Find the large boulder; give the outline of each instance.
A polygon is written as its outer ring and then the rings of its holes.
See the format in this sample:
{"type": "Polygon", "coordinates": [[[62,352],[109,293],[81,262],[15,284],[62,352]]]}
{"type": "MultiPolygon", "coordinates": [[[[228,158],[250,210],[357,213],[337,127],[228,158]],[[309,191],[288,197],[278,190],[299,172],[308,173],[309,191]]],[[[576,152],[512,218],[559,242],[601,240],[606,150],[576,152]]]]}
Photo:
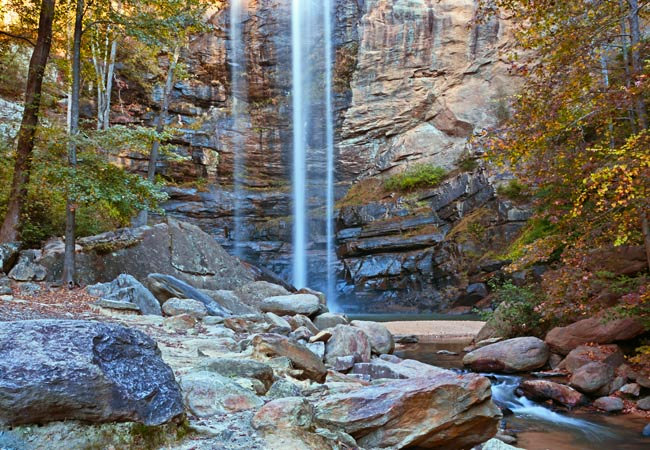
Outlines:
{"type": "Polygon", "coordinates": [[[307,294],[294,294],[292,295],[275,296],[264,298],[260,304],[260,309],[264,312],[269,312],[281,315],[288,315],[293,316],[299,314],[309,316],[320,310],[320,301],[315,295],[307,294]]]}
{"type": "Polygon", "coordinates": [[[283,356],[289,358],[294,367],[303,371],[306,376],[317,381],[323,381],[327,373],[327,370],[321,359],[305,346],[294,342],[283,336],[272,334],[260,334],[253,337],[252,342],[256,354],[268,357],[283,356]]]}
{"type": "Polygon", "coordinates": [[[394,352],[395,344],[392,334],[385,325],[376,322],[355,320],[351,322],[352,326],[359,328],[364,331],[370,340],[372,352],[379,355],[384,354],[390,354],[394,352]]]}
{"type": "Polygon", "coordinates": [[[258,309],[261,302],[266,298],[276,296],[284,296],[292,294],[282,286],[265,281],[253,281],[255,282],[250,282],[238,288],[234,293],[244,304],[258,309]]]}
{"type": "Polygon", "coordinates": [[[491,386],[488,379],[474,374],[458,375],[448,370],[430,377],[395,381],[361,388],[355,391],[326,397],[315,403],[317,423],[328,428],[338,428],[353,436],[362,448],[402,448],[407,447],[445,449],[470,448],[487,440],[496,434],[500,415],[498,408],[491,402],[491,386]]]}
{"type": "Polygon", "coordinates": [[[350,323],[346,316],[342,314],[332,313],[328,312],[317,316],[314,320],[314,325],[320,330],[324,330],[328,328],[333,328],[339,325],[346,325],[350,323]]]}
{"type": "Polygon", "coordinates": [[[192,316],[196,319],[200,319],[208,315],[208,311],[205,305],[201,302],[197,300],[189,299],[171,298],[164,303],[163,308],[163,312],[168,316],[177,316],[185,314],[192,316]]]}
{"type": "Polygon", "coordinates": [[[68,420],[95,422],[133,421],[149,425],[161,425],[184,413],[182,397],[171,368],[162,361],[156,342],[139,331],[112,324],[83,321],[36,320],[30,321],[0,323],[0,424],[24,424],[68,420]]]}
{"type": "Polygon", "coordinates": [[[583,394],[568,386],[550,381],[546,380],[527,380],[521,383],[520,388],[524,395],[528,398],[535,401],[542,401],[551,400],[564,406],[571,408],[587,403],[587,399],[583,394]]]}
{"type": "Polygon", "coordinates": [[[572,350],[566,357],[560,365],[560,368],[565,368],[568,372],[573,373],[581,367],[592,362],[601,362],[615,369],[625,363],[625,357],[620,348],[614,344],[609,345],[591,346],[580,346],[572,350]]]}
{"type": "Polygon", "coordinates": [[[614,370],[606,364],[597,362],[592,362],[581,367],[574,372],[571,378],[570,382],[572,386],[581,391],[587,393],[594,393],[606,386],[614,379],[614,370]]]}
{"type": "Polygon", "coordinates": [[[383,357],[377,358],[368,363],[355,363],[350,373],[368,376],[371,380],[380,379],[401,379],[416,378],[434,376],[446,370],[414,360],[401,359],[394,356],[386,357],[390,355],[383,355],[383,357]]]}
{"type": "Polygon", "coordinates": [[[15,265],[8,273],[9,278],[18,281],[42,281],[46,279],[47,275],[47,268],[45,267],[39,262],[42,255],[41,250],[26,250],[21,252],[15,265]]]}
{"type": "Polygon", "coordinates": [[[225,317],[232,316],[231,312],[224,308],[210,297],[181,280],[169,275],[155,273],[147,276],[147,283],[149,288],[160,302],[163,303],[172,298],[192,299],[203,303],[210,315],[225,317]]]}
{"type": "Polygon", "coordinates": [[[246,359],[224,358],[212,358],[200,363],[197,367],[198,370],[205,371],[214,372],[229,378],[246,378],[255,379],[261,382],[267,391],[271,387],[274,381],[274,374],[272,368],[268,365],[258,361],[246,359]]]}
{"type": "Polygon", "coordinates": [[[533,337],[522,337],[503,341],[480,348],[469,353],[463,358],[464,365],[469,366],[472,370],[484,372],[490,371],[510,373],[521,372],[533,370],[543,367],[549,359],[550,353],[547,345],[540,339],[533,337]]]}
{"type": "Polygon", "coordinates": [[[638,336],[644,332],[643,324],[637,320],[632,318],[627,318],[607,321],[599,317],[594,317],[579,321],[565,327],[557,327],[552,329],[547,335],[545,340],[553,352],[566,355],[577,347],[590,343],[601,344],[609,344],[620,341],[631,339],[638,336]]]}
{"type": "Polygon", "coordinates": [[[99,297],[103,300],[111,302],[118,302],[136,305],[141,314],[150,315],[162,315],[160,304],[153,294],[132,276],[125,274],[121,274],[116,279],[109,283],[101,283],[87,287],[87,291],[91,296],[99,297]]]}
{"type": "MultiPolygon", "coordinates": [[[[90,237],[79,239],[77,243],[80,249],[77,253],[77,280],[80,284],[85,285],[111,281],[123,273],[130,274],[143,284],[150,273],[159,273],[173,276],[197,288],[215,290],[224,289],[231,290],[253,281],[253,276],[237,259],[229,255],[212,237],[194,225],[168,218],[165,223],[137,228],[126,228],[90,237]]],[[[47,268],[47,281],[60,281],[63,267],[63,245],[51,245],[44,249],[42,256],[35,261],[47,268]]]]}
{"type": "Polygon", "coordinates": [[[327,364],[334,366],[338,357],[353,357],[353,362],[369,362],[371,358],[371,344],[369,339],[365,332],[358,328],[346,325],[338,325],[330,330],[333,336],[326,342],[326,348],[325,359],[327,364]]]}

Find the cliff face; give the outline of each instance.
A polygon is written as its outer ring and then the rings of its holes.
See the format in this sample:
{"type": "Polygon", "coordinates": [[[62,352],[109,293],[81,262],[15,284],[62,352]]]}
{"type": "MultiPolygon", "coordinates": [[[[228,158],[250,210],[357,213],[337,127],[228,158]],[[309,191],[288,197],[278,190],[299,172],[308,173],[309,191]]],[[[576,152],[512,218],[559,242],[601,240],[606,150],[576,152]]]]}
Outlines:
{"type": "MultiPolygon", "coordinates": [[[[450,169],[464,156],[468,136],[497,120],[503,109],[503,98],[513,90],[517,80],[508,75],[507,65],[499,59],[499,51],[510,43],[507,24],[497,20],[479,25],[474,24],[475,0],[337,0],[336,5],[335,38],[336,60],[334,86],[337,150],[337,197],[342,199],[350,185],[379,173],[400,171],[409,164],[427,162],[450,169]]],[[[183,57],[193,78],[175,83],[170,121],[179,128],[178,152],[189,157],[189,162],[159,165],[162,174],[179,181],[205,179],[210,185],[202,189],[173,188],[166,209],[169,214],[194,221],[228,247],[234,201],[231,184],[236,139],[242,144],[245,162],[244,224],[249,241],[244,257],[288,278],[291,252],[290,184],[291,156],[291,67],[290,2],[286,0],[250,0],[242,25],[247,65],[246,125],[240,138],[233,128],[228,32],[229,10],[216,11],[209,19],[215,30],[197,37],[183,57]]],[[[432,278],[448,277],[443,273],[433,277],[426,267],[414,275],[395,268],[367,277],[357,268],[371,265],[383,253],[386,261],[402,258],[413,246],[392,244],[386,249],[348,251],[346,246],[353,237],[344,230],[367,226],[381,217],[366,216],[363,223],[349,224],[343,211],[338,212],[340,271],[348,289],[371,299],[378,290],[400,299],[407,290],[414,305],[419,294],[435,288],[432,278]]],[[[314,203],[311,221],[312,284],[317,288],[324,258],[324,225],[322,211],[314,203]]],[[[423,241],[416,248],[429,251],[422,258],[429,260],[439,242],[423,241]]],[[[494,199],[494,190],[486,184],[482,198],[475,209],[494,199]]],[[[444,225],[444,235],[472,209],[468,209],[444,225]]],[[[400,239],[391,230],[382,236],[380,226],[373,238],[400,239]]],[[[137,169],[143,163],[129,154],[123,161],[137,169]]],[[[420,211],[417,217],[434,220],[435,210],[420,211]]],[[[468,184],[464,184],[465,197],[474,196],[468,184]]],[[[410,230],[409,240],[420,231],[410,230]]]]}

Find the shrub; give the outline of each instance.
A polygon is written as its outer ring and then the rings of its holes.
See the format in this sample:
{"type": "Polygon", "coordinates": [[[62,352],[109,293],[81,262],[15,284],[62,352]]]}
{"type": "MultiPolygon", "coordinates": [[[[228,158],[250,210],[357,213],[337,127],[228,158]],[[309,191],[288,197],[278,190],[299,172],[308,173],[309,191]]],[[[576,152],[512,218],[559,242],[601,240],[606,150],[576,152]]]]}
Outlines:
{"type": "Polygon", "coordinates": [[[447,174],[446,169],[429,164],[418,164],[408,169],[404,172],[390,177],[384,183],[385,188],[392,191],[409,191],[420,188],[434,187],[438,185],[443,181],[447,174]]]}
{"type": "Polygon", "coordinates": [[[506,184],[498,186],[497,191],[498,195],[506,198],[510,200],[519,202],[529,200],[531,196],[530,192],[527,186],[522,183],[517,179],[512,179],[506,184]]]}
{"type": "Polygon", "coordinates": [[[539,307],[544,300],[544,296],[541,292],[529,287],[518,287],[508,281],[501,285],[492,282],[491,286],[494,290],[494,312],[484,313],[484,317],[493,328],[504,337],[508,338],[520,336],[541,336],[546,332],[550,324],[545,323],[539,307]]]}

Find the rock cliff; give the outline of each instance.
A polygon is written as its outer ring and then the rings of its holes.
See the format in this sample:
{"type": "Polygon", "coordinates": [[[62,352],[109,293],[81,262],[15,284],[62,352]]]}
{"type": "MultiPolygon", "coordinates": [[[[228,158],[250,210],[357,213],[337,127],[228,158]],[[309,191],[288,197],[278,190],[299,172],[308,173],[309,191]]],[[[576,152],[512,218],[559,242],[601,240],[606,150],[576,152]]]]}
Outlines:
{"type": "MultiPolygon", "coordinates": [[[[451,169],[467,155],[467,139],[475,133],[507,115],[506,98],[518,81],[508,71],[508,63],[500,59],[500,51],[510,46],[508,23],[495,19],[486,23],[474,24],[475,0],[341,0],[336,2],[334,97],[336,116],[337,198],[343,198],[351,184],[380,174],[398,172],[412,164],[425,162],[451,169]]],[[[183,57],[194,77],[174,84],[170,120],[181,132],[175,142],[178,153],[189,158],[184,163],[160,163],[161,173],[171,180],[197,183],[198,188],[172,188],[165,208],[170,215],[192,221],[215,236],[227,249],[231,244],[232,216],[236,199],[232,190],[235,138],[241,144],[246,168],[243,194],[244,236],[248,236],[244,258],[289,278],[291,248],[291,67],[290,3],[286,0],[250,0],[242,22],[247,66],[246,124],[242,137],[233,128],[229,43],[228,38],[229,16],[227,7],[214,12],[209,18],[214,30],[194,38],[183,57]]],[[[350,255],[345,211],[338,211],[342,277],[346,273],[353,290],[368,292],[355,267],[381,266],[376,260],[359,263],[348,258],[359,258],[364,249],[350,255]]],[[[324,206],[311,199],[311,283],[318,288],[325,247],[324,206]]],[[[417,248],[432,251],[436,242],[415,233],[404,243],[391,243],[388,248],[368,252],[388,255],[384,265],[399,266],[413,248],[409,241],[418,240],[417,248]]],[[[122,163],[143,171],[145,161],[126,154],[122,163]]],[[[435,210],[419,212],[417,220],[437,222],[435,210]]],[[[478,208],[493,197],[493,189],[485,185],[478,208]]],[[[383,235],[379,226],[373,237],[396,241],[395,232],[383,235]]],[[[467,208],[448,224],[447,231],[465,215],[473,211],[467,208]]],[[[415,291],[420,282],[399,281],[415,291]]],[[[388,271],[393,279],[405,273],[397,269],[388,271]]],[[[135,119],[152,120],[147,114],[135,119]]]]}

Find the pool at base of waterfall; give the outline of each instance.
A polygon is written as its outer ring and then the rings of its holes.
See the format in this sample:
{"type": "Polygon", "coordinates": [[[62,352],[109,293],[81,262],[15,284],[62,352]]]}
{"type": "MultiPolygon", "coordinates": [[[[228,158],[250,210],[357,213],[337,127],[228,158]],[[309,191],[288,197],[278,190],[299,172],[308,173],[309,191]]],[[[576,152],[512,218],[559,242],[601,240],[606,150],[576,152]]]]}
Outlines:
{"type": "MultiPolygon", "coordinates": [[[[642,430],[648,422],[647,418],[631,415],[601,414],[585,410],[566,411],[554,410],[546,406],[516,395],[516,390],[521,380],[520,376],[484,374],[492,380],[493,401],[505,411],[502,427],[506,434],[518,437],[515,446],[529,450],[633,450],[650,449],[650,439],[642,436],[642,430]]],[[[426,363],[454,370],[461,370],[464,344],[454,343],[450,344],[436,343],[399,346],[395,353],[398,357],[413,359],[426,363]],[[446,352],[457,353],[453,355],[446,352]]]]}

